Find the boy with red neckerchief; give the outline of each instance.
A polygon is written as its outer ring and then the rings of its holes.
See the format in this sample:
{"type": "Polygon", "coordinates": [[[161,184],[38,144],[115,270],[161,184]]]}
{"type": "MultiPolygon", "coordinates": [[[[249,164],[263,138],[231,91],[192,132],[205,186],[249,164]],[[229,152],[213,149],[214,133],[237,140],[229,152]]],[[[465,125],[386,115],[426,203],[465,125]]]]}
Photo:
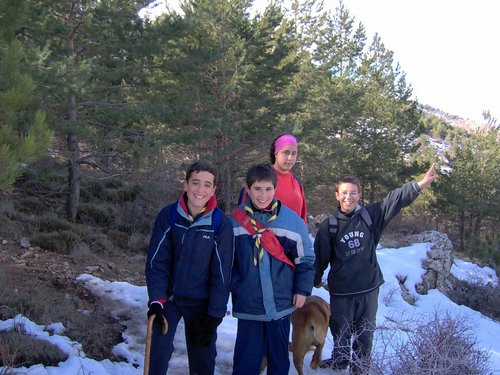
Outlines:
{"type": "Polygon", "coordinates": [[[231,288],[233,311],[233,316],[238,319],[238,326],[234,354],[233,375],[258,375],[263,356],[267,356],[267,374],[288,374],[290,364],[288,350],[290,327],[290,315],[295,309],[303,306],[306,298],[312,292],[314,271],[314,252],[307,228],[303,220],[291,209],[282,204],[274,195],[277,182],[276,172],[270,164],[260,164],[251,167],[247,173],[246,179],[247,197],[231,215],[235,241],[234,261],[231,276],[231,288]]]}
{"type": "Polygon", "coordinates": [[[233,231],[228,218],[218,209],[215,195],[217,172],[208,162],[200,161],[191,165],[187,170],[184,185],[184,191],[179,201],[163,208],[156,219],[149,246],[145,273],[149,298],[149,305],[148,317],[155,315],[151,345],[150,374],[166,374],[173,349],[173,341],[178,323],[182,317],[185,323],[185,331],[190,374],[202,374],[213,375],[215,368],[216,346],[216,330],[226,313],[229,294],[230,271],[233,259],[233,231]],[[162,335],[163,318],[168,323],[167,335],[162,335]]]}

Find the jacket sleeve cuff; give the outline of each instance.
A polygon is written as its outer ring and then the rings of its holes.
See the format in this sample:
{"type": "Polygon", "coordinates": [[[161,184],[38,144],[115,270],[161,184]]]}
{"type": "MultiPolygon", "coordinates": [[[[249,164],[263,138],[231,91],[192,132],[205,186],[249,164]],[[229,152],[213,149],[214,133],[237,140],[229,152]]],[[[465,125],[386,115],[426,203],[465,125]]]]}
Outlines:
{"type": "Polygon", "coordinates": [[[159,304],[163,310],[164,304],[168,301],[164,300],[154,300],[149,302],[149,307],[151,307],[151,305],[155,304],[159,304]]]}
{"type": "Polygon", "coordinates": [[[420,193],[421,191],[421,190],[416,182],[413,182],[412,184],[417,193],[420,193]]]}

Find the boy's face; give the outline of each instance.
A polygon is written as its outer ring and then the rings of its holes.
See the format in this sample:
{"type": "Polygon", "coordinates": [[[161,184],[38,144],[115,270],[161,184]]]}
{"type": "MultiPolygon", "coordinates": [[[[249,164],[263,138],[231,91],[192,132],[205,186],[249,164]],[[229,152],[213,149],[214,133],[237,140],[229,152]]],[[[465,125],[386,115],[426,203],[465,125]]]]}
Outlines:
{"type": "Polygon", "coordinates": [[[252,203],[256,208],[260,209],[264,209],[268,208],[271,204],[273,200],[275,192],[275,188],[272,181],[255,181],[248,189],[248,194],[250,198],[252,203]]]}
{"type": "Polygon", "coordinates": [[[361,197],[359,190],[357,185],[352,183],[343,183],[339,185],[338,189],[335,194],[336,194],[336,198],[340,205],[341,212],[349,213],[353,211],[358,203],[361,197]]]}
{"type": "Polygon", "coordinates": [[[279,172],[284,173],[289,172],[297,161],[297,151],[298,149],[296,145],[291,145],[291,144],[282,148],[275,156],[276,160],[274,166],[279,172]]]}
{"type": "Polygon", "coordinates": [[[188,200],[188,207],[192,215],[198,214],[205,206],[207,202],[215,193],[216,187],[214,183],[215,178],[213,174],[207,171],[201,171],[199,172],[193,172],[188,181],[184,181],[184,190],[186,191],[188,200]]]}

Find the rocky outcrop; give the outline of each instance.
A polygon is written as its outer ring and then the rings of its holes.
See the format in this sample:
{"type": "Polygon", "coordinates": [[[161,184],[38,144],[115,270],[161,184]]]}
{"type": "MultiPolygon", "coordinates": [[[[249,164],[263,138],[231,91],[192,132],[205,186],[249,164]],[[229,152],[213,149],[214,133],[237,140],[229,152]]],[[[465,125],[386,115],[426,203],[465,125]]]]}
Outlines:
{"type": "Polygon", "coordinates": [[[427,231],[418,234],[412,235],[407,238],[407,242],[412,243],[416,243],[427,242],[432,244],[430,249],[427,253],[427,258],[422,262],[422,266],[426,271],[422,278],[422,282],[415,286],[416,290],[419,294],[427,294],[429,289],[437,289],[446,295],[452,288],[452,281],[451,268],[453,264],[453,259],[452,252],[453,246],[447,235],[443,233],[435,231],[427,231]]]}
{"type": "MultiPolygon", "coordinates": [[[[432,243],[431,247],[427,254],[427,258],[422,262],[422,266],[426,271],[422,278],[422,282],[414,286],[418,294],[427,294],[429,289],[437,289],[446,295],[453,287],[453,282],[454,278],[451,274],[451,268],[453,264],[453,258],[452,253],[453,247],[452,243],[446,234],[436,231],[426,231],[421,233],[401,236],[398,236],[397,241],[389,236],[382,241],[384,247],[403,247],[415,243],[432,243]]],[[[315,217],[309,217],[309,230],[312,235],[315,236],[317,229],[323,220],[327,218],[327,215],[322,214],[315,217]]],[[[408,291],[402,289],[402,293],[405,297],[409,295],[408,291]]],[[[400,281],[400,286],[405,284],[400,281]]]]}

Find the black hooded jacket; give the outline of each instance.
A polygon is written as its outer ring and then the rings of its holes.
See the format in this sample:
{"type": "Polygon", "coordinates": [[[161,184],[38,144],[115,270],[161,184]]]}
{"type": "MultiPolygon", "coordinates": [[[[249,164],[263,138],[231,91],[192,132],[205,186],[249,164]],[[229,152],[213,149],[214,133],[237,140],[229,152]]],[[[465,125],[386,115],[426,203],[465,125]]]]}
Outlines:
{"type": "Polygon", "coordinates": [[[315,263],[315,274],[314,285],[318,285],[321,281],[325,270],[330,264],[330,270],[328,276],[328,287],[331,295],[348,295],[364,293],[376,289],[384,282],[382,272],[379,266],[376,255],[376,249],[382,233],[392,219],[405,207],[411,204],[419,196],[419,190],[417,184],[412,182],[390,192],[382,201],[367,205],[366,208],[372,220],[371,229],[362,217],[361,212],[362,207],[358,206],[352,214],[348,216],[336,209],[333,214],[338,219],[338,229],[334,239],[329,230],[329,222],[328,218],[322,222],[315,239],[314,246],[316,258],[315,263]]]}

